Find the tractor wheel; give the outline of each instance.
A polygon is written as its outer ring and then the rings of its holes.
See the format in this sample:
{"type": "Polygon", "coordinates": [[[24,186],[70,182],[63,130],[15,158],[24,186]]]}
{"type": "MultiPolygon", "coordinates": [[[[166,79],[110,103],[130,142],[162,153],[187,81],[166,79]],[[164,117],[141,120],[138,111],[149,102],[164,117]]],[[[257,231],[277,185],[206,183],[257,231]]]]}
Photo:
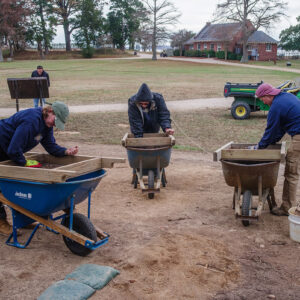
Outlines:
{"type": "MultiPolygon", "coordinates": [[[[79,213],[75,213],[74,215],[73,213],[73,230],[78,233],[96,242],[97,240],[97,233],[93,225],[89,219],[85,216],[79,213]]],[[[92,250],[72,240],[67,237],[63,236],[63,239],[66,245],[69,249],[72,252],[80,256],[86,256],[92,252],[92,250]]],[[[69,227],[70,217],[71,216],[67,216],[62,220],[62,225],[69,227]]]]}
{"type": "Polygon", "coordinates": [[[251,110],[249,105],[245,102],[241,102],[239,101],[233,103],[231,109],[231,113],[233,117],[234,118],[240,120],[241,120],[249,118],[251,110]]]}
{"type": "MultiPolygon", "coordinates": [[[[243,195],[242,206],[242,216],[251,216],[252,200],[252,195],[251,191],[247,190],[246,190],[243,195]]],[[[250,221],[248,220],[242,220],[242,224],[245,226],[249,226],[250,225],[250,221]]]]}

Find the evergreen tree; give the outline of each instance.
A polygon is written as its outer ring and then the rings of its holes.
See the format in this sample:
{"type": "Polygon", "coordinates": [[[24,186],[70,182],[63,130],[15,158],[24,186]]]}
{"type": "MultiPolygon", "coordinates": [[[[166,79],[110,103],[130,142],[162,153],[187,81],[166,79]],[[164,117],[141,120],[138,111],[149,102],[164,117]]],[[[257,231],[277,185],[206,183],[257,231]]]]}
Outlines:
{"type": "Polygon", "coordinates": [[[281,32],[279,38],[280,36],[280,46],[285,50],[296,50],[300,51],[300,16],[297,17],[298,24],[294,26],[290,26],[290,27],[282,31],[281,32]]]}
{"type": "Polygon", "coordinates": [[[107,17],[106,31],[112,36],[113,45],[120,49],[124,50],[127,42],[130,44],[130,48],[134,48],[137,33],[141,23],[141,20],[146,17],[146,11],[141,1],[137,0],[111,0],[110,10],[107,17]]]}
{"type": "Polygon", "coordinates": [[[103,31],[103,22],[102,13],[103,5],[96,0],[82,0],[80,10],[80,14],[77,20],[79,27],[74,35],[75,40],[77,45],[81,48],[89,50],[89,49],[96,44],[97,40],[103,31]]]}

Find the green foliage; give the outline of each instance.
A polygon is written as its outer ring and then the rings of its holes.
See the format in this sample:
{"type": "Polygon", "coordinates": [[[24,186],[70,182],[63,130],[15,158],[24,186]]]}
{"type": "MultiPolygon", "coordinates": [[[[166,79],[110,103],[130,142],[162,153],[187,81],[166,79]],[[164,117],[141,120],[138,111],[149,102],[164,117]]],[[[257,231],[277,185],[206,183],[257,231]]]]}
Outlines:
{"type": "Polygon", "coordinates": [[[92,47],[86,47],[88,48],[83,48],[82,51],[82,56],[85,58],[92,58],[95,52],[95,49],[92,47]]]}
{"type": "Polygon", "coordinates": [[[93,53],[91,46],[96,44],[97,39],[102,32],[103,28],[102,7],[98,5],[98,0],[83,0],[81,7],[81,13],[78,17],[78,21],[79,27],[74,36],[76,43],[79,47],[84,49],[83,54],[84,57],[92,57],[93,53]]]}
{"type": "Polygon", "coordinates": [[[282,31],[281,32],[279,38],[280,36],[280,46],[285,50],[300,50],[300,16],[298,17],[297,18],[298,24],[294,26],[290,26],[290,27],[282,31]]]}
{"type": "Polygon", "coordinates": [[[208,50],[207,52],[210,58],[211,57],[215,57],[216,55],[214,50],[208,50]]]}
{"type": "Polygon", "coordinates": [[[135,36],[140,26],[141,22],[145,15],[145,9],[141,1],[137,0],[110,0],[110,10],[107,16],[106,32],[111,35],[113,44],[120,49],[124,49],[127,41],[132,49],[134,49],[135,36]]]}
{"type": "Polygon", "coordinates": [[[173,53],[175,57],[176,56],[180,56],[180,50],[179,49],[175,49],[173,53]]]}
{"type": "Polygon", "coordinates": [[[32,13],[29,18],[28,28],[26,32],[26,41],[32,44],[35,42],[42,45],[45,48],[50,48],[50,42],[54,39],[56,32],[55,26],[57,25],[57,19],[54,17],[53,8],[51,1],[43,0],[32,0],[32,13]]]}
{"type": "Polygon", "coordinates": [[[220,51],[216,52],[216,57],[219,59],[225,59],[225,51],[220,51]]]}
{"type": "Polygon", "coordinates": [[[236,60],[237,58],[237,54],[230,52],[228,52],[227,57],[229,60],[236,60]]]}

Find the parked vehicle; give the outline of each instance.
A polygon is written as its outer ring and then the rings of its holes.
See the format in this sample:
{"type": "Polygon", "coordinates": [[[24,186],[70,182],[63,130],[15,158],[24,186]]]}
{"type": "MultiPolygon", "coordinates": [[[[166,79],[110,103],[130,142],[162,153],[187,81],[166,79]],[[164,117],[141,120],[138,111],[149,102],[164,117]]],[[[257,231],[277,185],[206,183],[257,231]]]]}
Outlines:
{"type": "MultiPolygon", "coordinates": [[[[233,118],[241,120],[249,118],[251,112],[262,111],[269,111],[270,107],[263,103],[264,102],[255,96],[256,89],[264,82],[262,81],[258,83],[233,83],[227,82],[224,87],[224,97],[234,97],[234,100],[231,106],[231,113],[233,118]]],[[[289,80],[278,86],[277,88],[281,89],[286,92],[292,93],[300,99],[300,87],[296,87],[295,82],[289,80]]]]}

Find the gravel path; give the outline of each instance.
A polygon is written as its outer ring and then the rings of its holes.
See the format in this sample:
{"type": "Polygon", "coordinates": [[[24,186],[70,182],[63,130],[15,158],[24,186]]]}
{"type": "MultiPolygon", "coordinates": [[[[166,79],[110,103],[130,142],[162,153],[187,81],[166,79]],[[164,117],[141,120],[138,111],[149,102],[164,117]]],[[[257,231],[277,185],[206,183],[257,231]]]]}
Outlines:
{"type": "MultiPolygon", "coordinates": [[[[200,99],[182,100],[171,101],[167,102],[168,108],[172,111],[184,111],[200,109],[211,108],[216,107],[214,108],[230,107],[231,103],[233,99],[219,98],[208,98],[204,99],[200,99]]],[[[99,104],[89,105],[69,106],[70,112],[73,113],[97,112],[122,112],[127,111],[127,104],[119,103],[117,104],[99,104]]],[[[0,108],[0,117],[6,117],[11,115],[16,112],[15,108],[0,108]]],[[[28,106],[23,109],[29,108],[28,106]]]]}

